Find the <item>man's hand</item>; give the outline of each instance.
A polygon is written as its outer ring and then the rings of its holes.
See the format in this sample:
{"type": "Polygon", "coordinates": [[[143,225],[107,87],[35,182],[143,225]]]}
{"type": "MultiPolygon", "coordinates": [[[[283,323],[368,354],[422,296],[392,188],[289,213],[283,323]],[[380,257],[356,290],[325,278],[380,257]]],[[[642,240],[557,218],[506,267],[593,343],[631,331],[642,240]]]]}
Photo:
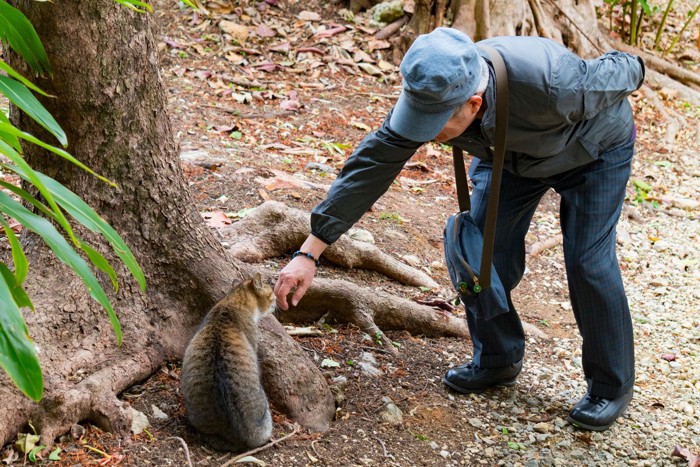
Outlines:
{"type": "Polygon", "coordinates": [[[289,306],[287,301],[287,297],[289,293],[293,292],[290,302],[292,306],[296,306],[312,283],[316,270],[316,266],[313,260],[304,256],[298,256],[290,261],[283,269],[280,273],[279,277],[274,289],[278,308],[283,310],[287,310],[289,306]]]}

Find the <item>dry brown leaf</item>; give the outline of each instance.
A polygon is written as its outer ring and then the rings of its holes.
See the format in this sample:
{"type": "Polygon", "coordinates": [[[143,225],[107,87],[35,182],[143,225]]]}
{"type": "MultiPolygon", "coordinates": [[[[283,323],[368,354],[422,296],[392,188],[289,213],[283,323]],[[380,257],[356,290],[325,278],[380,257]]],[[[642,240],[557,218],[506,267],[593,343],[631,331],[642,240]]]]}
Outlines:
{"type": "Polygon", "coordinates": [[[366,63],[362,62],[357,64],[357,66],[365,72],[373,76],[383,76],[383,74],[381,70],[377,67],[369,63],[366,63]]]}
{"type": "Polygon", "coordinates": [[[299,19],[309,21],[319,21],[323,18],[317,13],[305,10],[301,12],[297,15],[298,20],[299,19]]]}
{"type": "Polygon", "coordinates": [[[264,24],[259,24],[261,25],[258,25],[255,31],[258,36],[261,37],[275,37],[277,34],[277,32],[268,26],[264,24]]]}
{"type": "Polygon", "coordinates": [[[219,22],[219,28],[225,33],[229,34],[235,40],[239,43],[243,44],[247,39],[249,35],[249,31],[247,26],[236,23],[232,21],[223,20],[219,22]]]}
{"type": "Polygon", "coordinates": [[[688,467],[700,467],[700,454],[695,453],[686,448],[677,445],[674,449],[672,456],[684,458],[688,461],[688,467]]]}
{"type": "Polygon", "coordinates": [[[218,212],[202,213],[202,215],[206,222],[208,226],[215,228],[221,228],[232,223],[232,220],[222,211],[216,211],[218,212]]]}

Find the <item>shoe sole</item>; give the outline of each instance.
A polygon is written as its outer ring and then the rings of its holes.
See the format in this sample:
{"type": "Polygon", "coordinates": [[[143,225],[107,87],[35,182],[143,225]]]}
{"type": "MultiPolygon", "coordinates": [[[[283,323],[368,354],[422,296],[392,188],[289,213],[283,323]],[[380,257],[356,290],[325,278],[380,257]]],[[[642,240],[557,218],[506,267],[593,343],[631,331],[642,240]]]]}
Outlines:
{"type": "Polygon", "coordinates": [[[461,387],[449,381],[443,377],[442,382],[451,389],[457,392],[464,394],[481,393],[488,389],[496,387],[507,387],[512,386],[516,384],[516,378],[506,381],[497,382],[490,386],[483,388],[473,388],[475,389],[465,388],[461,387]]]}
{"type": "Polygon", "coordinates": [[[587,424],[574,419],[570,416],[567,417],[567,422],[578,428],[585,429],[585,430],[594,431],[600,432],[608,430],[617,420],[617,419],[621,417],[625,414],[627,409],[625,409],[617,418],[610,423],[606,425],[596,426],[587,424]]]}

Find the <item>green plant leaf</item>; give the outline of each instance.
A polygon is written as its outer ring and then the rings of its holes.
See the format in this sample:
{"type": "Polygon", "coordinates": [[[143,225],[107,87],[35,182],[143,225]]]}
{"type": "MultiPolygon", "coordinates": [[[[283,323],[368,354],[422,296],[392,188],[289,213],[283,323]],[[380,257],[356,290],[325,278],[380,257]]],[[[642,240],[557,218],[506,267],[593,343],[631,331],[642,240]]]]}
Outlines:
{"type": "Polygon", "coordinates": [[[54,461],[60,461],[60,452],[63,450],[59,447],[58,447],[50,453],[48,457],[49,460],[54,461]]]}
{"type": "Polygon", "coordinates": [[[0,217],[0,222],[3,226],[11,247],[14,267],[15,271],[14,275],[18,283],[21,285],[26,278],[28,270],[28,262],[21,245],[17,237],[11,227],[5,220],[4,218],[0,217]]]}
{"type": "Polygon", "coordinates": [[[38,461],[37,456],[41,450],[45,448],[47,446],[43,445],[39,445],[32,449],[27,455],[30,461],[35,463],[38,461]]]}
{"type": "Polygon", "coordinates": [[[151,12],[154,10],[149,4],[136,0],[114,0],[118,3],[128,8],[140,13],[151,12]]]}
{"type": "Polygon", "coordinates": [[[87,255],[92,263],[100,270],[106,274],[110,278],[116,293],[118,290],[118,284],[117,277],[116,273],[107,260],[99,252],[94,249],[88,244],[84,242],[81,242],[81,247],[87,255]]]}
{"type": "Polygon", "coordinates": [[[101,180],[113,186],[117,186],[115,183],[96,173],[73,156],[67,152],[61,149],[43,142],[37,138],[16,128],[10,124],[0,122],[0,132],[4,132],[14,136],[18,137],[50,151],[69,161],[70,162],[101,180]]]}
{"type": "Polygon", "coordinates": [[[65,133],[56,121],[25,85],[13,79],[6,76],[0,76],[0,93],[4,94],[9,100],[58,139],[58,140],[63,147],[67,146],[67,138],[65,133]]]}
{"type": "Polygon", "coordinates": [[[71,268],[85,284],[89,293],[107,312],[119,345],[122,341],[122,329],[107,296],[85,261],[71,246],[48,220],[31,212],[4,192],[0,191],[0,211],[15,219],[28,229],[41,236],[57,257],[71,268]]]}
{"type": "Polygon", "coordinates": [[[43,394],[43,380],[36,350],[29,338],[26,325],[19,309],[10,291],[11,287],[6,281],[4,274],[0,274],[0,364],[18,388],[26,395],[34,401],[39,401],[43,394]]]}
{"type": "MultiPolygon", "coordinates": [[[[112,247],[117,256],[122,260],[144,291],[146,287],[145,276],[132,252],[118,233],[85,202],[77,195],[55,180],[39,172],[34,172],[48,190],[49,190],[56,201],[64,210],[81,224],[92,231],[102,234],[112,247]]],[[[17,167],[7,166],[27,181],[27,174],[17,167]]]]}
{"type": "MultiPolygon", "coordinates": [[[[0,153],[4,154],[19,167],[23,169],[26,174],[29,181],[41,194],[46,200],[53,212],[52,218],[64,229],[74,243],[78,245],[79,243],[73,232],[71,227],[60,208],[59,208],[50,192],[46,188],[38,177],[37,174],[19,154],[4,141],[0,141],[0,153]]],[[[5,165],[7,167],[13,167],[5,165]]]]}
{"type": "Polygon", "coordinates": [[[0,275],[2,275],[6,283],[9,287],[10,292],[16,305],[21,308],[24,307],[28,307],[34,311],[34,307],[26,292],[16,278],[15,274],[4,263],[0,262],[0,275]]]}
{"type": "Polygon", "coordinates": [[[21,56],[37,74],[51,74],[51,67],[46,53],[37,33],[31,23],[23,13],[11,6],[4,0],[0,0],[0,40],[7,44],[21,56]]]}
{"type": "MultiPolygon", "coordinates": [[[[4,141],[8,144],[15,150],[20,153],[22,149],[20,145],[19,140],[16,136],[8,134],[8,133],[0,131],[0,140],[4,141]]],[[[10,124],[9,120],[7,116],[4,112],[0,111],[0,122],[10,124]]]]}
{"type": "Polygon", "coordinates": [[[33,83],[14,70],[13,68],[4,61],[0,59],[0,69],[6,72],[8,76],[15,79],[23,84],[28,88],[37,93],[49,97],[55,97],[45,92],[33,83]]]}

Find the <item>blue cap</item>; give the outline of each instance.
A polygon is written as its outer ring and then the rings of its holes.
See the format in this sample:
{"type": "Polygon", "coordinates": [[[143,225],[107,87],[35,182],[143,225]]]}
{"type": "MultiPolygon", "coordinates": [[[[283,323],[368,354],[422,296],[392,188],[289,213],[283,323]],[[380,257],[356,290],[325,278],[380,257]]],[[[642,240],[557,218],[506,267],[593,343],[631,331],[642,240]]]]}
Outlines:
{"type": "Polygon", "coordinates": [[[457,107],[468,100],[476,92],[481,76],[481,65],[476,47],[471,39],[465,34],[457,29],[440,27],[428,34],[419,36],[408,50],[401,63],[400,70],[403,77],[403,89],[393,110],[390,120],[391,129],[405,138],[418,142],[425,142],[434,139],[445,125],[457,107]]]}

